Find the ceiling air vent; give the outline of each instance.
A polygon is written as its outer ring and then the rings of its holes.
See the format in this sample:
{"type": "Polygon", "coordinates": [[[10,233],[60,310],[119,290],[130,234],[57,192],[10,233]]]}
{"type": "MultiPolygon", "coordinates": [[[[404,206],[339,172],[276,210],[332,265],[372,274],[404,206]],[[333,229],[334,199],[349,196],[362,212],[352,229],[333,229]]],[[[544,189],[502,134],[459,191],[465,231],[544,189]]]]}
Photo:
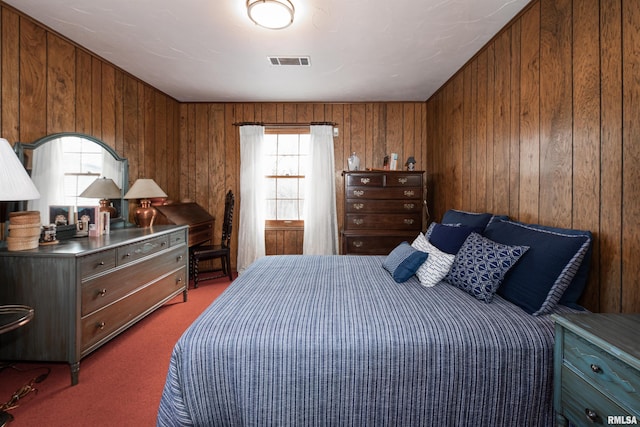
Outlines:
{"type": "Polygon", "coordinates": [[[268,58],[272,66],[283,66],[287,65],[300,66],[310,66],[310,57],[306,56],[300,57],[287,57],[273,56],[269,56],[268,58]]]}

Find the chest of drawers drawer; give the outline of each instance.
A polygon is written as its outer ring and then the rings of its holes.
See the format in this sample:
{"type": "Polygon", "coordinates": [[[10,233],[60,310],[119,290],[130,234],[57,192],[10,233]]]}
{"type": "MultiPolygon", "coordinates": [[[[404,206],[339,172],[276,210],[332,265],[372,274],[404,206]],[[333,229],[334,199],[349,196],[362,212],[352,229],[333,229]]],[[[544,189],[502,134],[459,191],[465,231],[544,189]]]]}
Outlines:
{"type": "Polygon", "coordinates": [[[169,246],[169,239],[168,235],[164,235],[157,237],[130,244],[117,248],[116,253],[116,261],[117,265],[122,265],[153,254],[162,250],[169,246]]]}
{"type": "Polygon", "coordinates": [[[80,270],[80,274],[83,279],[90,276],[106,271],[115,267],[116,263],[116,249],[110,249],[84,256],[79,259],[80,270]]]}
{"type": "Polygon", "coordinates": [[[99,276],[95,276],[91,279],[82,283],[81,296],[81,315],[84,316],[128,295],[142,284],[151,283],[154,279],[183,266],[187,255],[184,245],[155,257],[147,259],[138,264],[135,270],[123,268],[113,270],[107,274],[99,276]]]}
{"type": "Polygon", "coordinates": [[[640,326],[640,315],[610,314],[576,314],[572,315],[553,315],[556,324],[556,330],[554,357],[554,404],[560,426],[567,426],[569,421],[576,426],[605,425],[611,424],[611,420],[633,418],[640,421],[640,347],[638,341],[640,326]]]}
{"type": "Polygon", "coordinates": [[[167,297],[184,287],[187,279],[186,266],[178,270],[165,275],[155,281],[137,289],[130,295],[89,314],[81,319],[81,352],[84,354],[92,350],[94,346],[99,344],[104,340],[132,322],[146,315],[150,310],[167,297]]]}
{"type": "Polygon", "coordinates": [[[348,199],[345,204],[345,208],[347,213],[375,213],[379,212],[390,213],[416,213],[421,214],[422,210],[422,204],[416,200],[366,200],[348,199]]]}
{"type": "Polygon", "coordinates": [[[347,198],[360,199],[398,199],[402,200],[407,199],[421,199],[421,189],[414,187],[387,187],[383,188],[373,187],[347,187],[345,194],[347,198]]]}
{"type": "Polygon", "coordinates": [[[346,225],[353,230],[360,230],[371,229],[375,230],[380,228],[392,230],[414,230],[419,231],[421,223],[421,214],[417,213],[411,214],[397,214],[393,213],[381,214],[346,214],[346,225]]]}

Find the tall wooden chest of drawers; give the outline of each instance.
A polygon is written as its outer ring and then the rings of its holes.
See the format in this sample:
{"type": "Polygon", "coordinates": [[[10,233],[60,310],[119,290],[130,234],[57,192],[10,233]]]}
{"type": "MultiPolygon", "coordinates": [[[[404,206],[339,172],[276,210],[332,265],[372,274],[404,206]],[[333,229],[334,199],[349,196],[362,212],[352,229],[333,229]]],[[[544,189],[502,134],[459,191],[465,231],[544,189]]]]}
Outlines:
{"type": "Polygon", "coordinates": [[[343,240],[343,254],[386,255],[402,241],[412,241],[423,228],[424,206],[424,171],[344,171],[344,218],[342,234],[343,240]]]}
{"type": "Polygon", "coordinates": [[[640,314],[590,314],[553,315],[555,322],[554,383],[554,404],[559,426],[573,425],[578,426],[639,424],[640,420],[640,314]]]}
{"type": "Polygon", "coordinates": [[[9,251],[0,248],[0,304],[22,304],[32,307],[35,312],[33,319],[25,326],[0,335],[0,360],[12,360],[66,362],[70,364],[72,385],[78,382],[80,360],[181,292],[186,302],[188,278],[188,226],[155,226],[151,228],[134,228],[112,229],[110,234],[98,237],[73,239],[27,251],[9,251]]]}

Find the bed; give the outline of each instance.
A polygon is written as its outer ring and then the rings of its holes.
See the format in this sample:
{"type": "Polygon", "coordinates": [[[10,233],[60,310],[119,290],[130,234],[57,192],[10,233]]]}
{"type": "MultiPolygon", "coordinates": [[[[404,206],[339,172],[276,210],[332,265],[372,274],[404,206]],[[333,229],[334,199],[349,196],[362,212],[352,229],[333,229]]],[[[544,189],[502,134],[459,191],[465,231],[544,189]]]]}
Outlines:
{"type": "Polygon", "coordinates": [[[548,314],[577,310],[559,303],[546,312],[533,314],[496,292],[490,303],[472,296],[468,291],[443,281],[426,288],[416,274],[399,283],[382,267],[390,256],[267,256],[256,261],[219,296],[186,331],[174,348],[158,413],[158,426],[221,426],[260,425],[299,426],[351,425],[366,426],[405,425],[417,426],[454,425],[494,426],[511,425],[545,426],[554,425],[552,397],[553,322],[548,314]]]}

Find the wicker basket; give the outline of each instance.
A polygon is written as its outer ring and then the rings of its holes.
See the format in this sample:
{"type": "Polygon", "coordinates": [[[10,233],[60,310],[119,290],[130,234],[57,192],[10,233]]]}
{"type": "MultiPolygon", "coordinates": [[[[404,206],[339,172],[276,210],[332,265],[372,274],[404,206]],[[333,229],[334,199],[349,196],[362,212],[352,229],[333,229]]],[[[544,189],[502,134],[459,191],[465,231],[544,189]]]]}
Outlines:
{"type": "Polygon", "coordinates": [[[10,225],[27,225],[40,224],[40,211],[21,211],[19,212],[13,212],[9,214],[9,219],[10,225]]]}
{"type": "Polygon", "coordinates": [[[7,236],[7,249],[10,251],[19,251],[33,249],[38,248],[39,244],[39,236],[33,237],[17,237],[7,236]]]}
{"type": "Polygon", "coordinates": [[[9,237],[35,237],[41,235],[41,228],[39,223],[35,225],[15,226],[9,225],[9,237]]]}

